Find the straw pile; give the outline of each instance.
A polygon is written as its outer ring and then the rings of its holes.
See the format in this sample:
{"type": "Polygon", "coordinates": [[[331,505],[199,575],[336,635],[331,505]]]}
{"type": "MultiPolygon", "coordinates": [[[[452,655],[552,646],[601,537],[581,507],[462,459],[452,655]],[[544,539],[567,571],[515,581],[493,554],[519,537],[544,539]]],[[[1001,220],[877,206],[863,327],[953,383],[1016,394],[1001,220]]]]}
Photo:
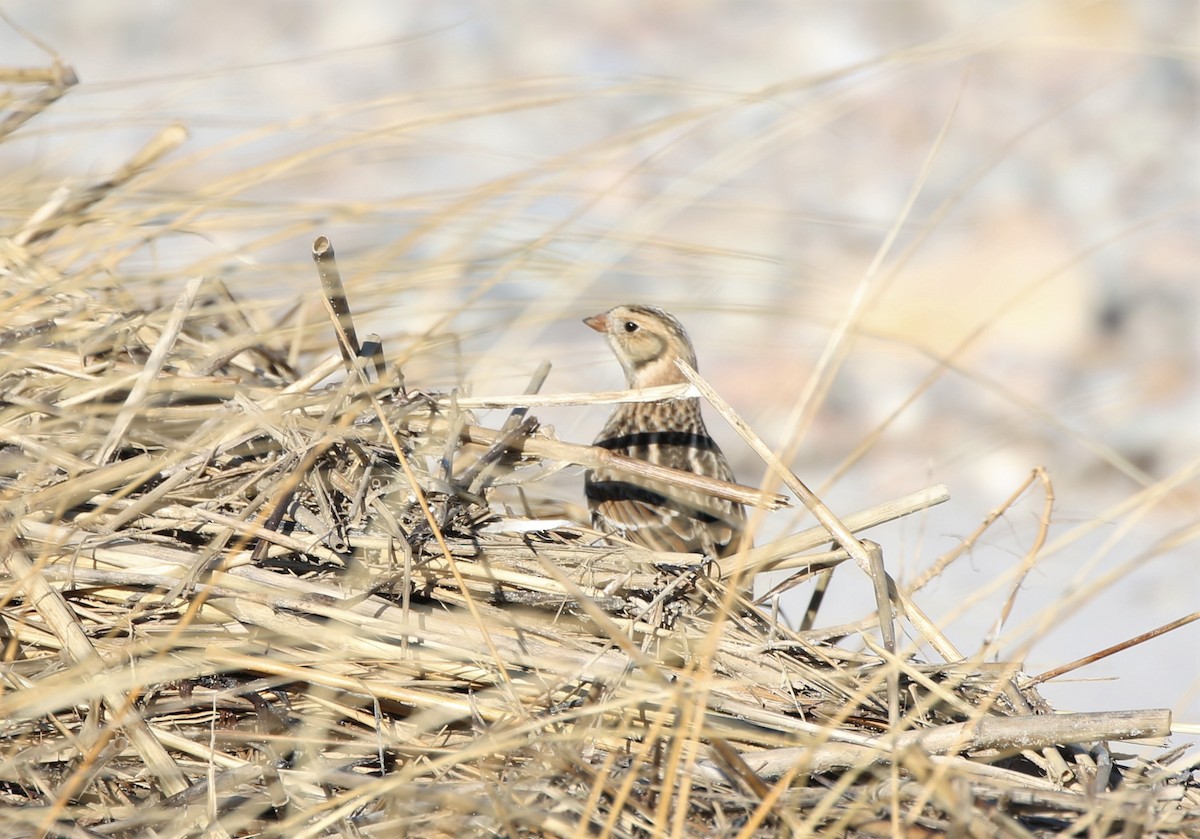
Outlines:
{"type": "MultiPolygon", "coordinates": [[[[525,409],[539,398],[496,400],[515,409],[502,429],[479,428],[464,401],[426,392],[359,340],[325,240],[316,249],[330,313],[325,341],[341,351],[295,371],[282,340],[216,278],[195,278],[162,305],[136,306],[122,286],[98,271],[81,277],[62,268],[87,240],[91,206],[155,160],[155,151],[93,190],[52,200],[0,243],[2,368],[0,629],[4,634],[0,788],[5,836],[40,835],[552,835],[1190,836],[1200,829],[1200,790],[1176,756],[1122,759],[1114,742],[1169,734],[1167,711],[1054,715],[1014,665],[964,660],[882,569],[882,551],[847,534],[943,500],[938,487],[837,522],[789,475],[784,478],[824,524],[718,564],[606,542],[580,524],[536,519],[494,501],[501,485],[518,486],[533,509],[542,465],[593,464],[609,453],[554,440],[525,409]],[[796,569],[791,584],[834,568],[848,557],[874,575],[882,599],[875,620],[851,627],[789,629],[741,598],[743,575],[768,567],[796,569]],[[895,646],[893,608],[936,655],[930,664],[895,646]],[[842,549],[813,554],[834,533],[842,549]]],[[[780,504],[772,494],[728,486],[707,487],[762,506],[780,504]]]]}

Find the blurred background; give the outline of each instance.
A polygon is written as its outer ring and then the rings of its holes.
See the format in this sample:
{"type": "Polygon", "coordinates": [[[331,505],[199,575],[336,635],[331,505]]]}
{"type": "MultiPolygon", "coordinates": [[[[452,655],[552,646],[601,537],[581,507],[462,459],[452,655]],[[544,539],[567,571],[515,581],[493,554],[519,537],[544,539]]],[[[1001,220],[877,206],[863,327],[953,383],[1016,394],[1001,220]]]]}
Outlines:
{"type": "MultiPolygon", "coordinates": [[[[619,302],[653,302],[677,314],[692,333],[703,375],[837,513],[852,512],[937,482],[950,486],[950,503],[867,535],[884,545],[887,566],[908,582],[974,533],[971,548],[915,597],[964,653],[1024,662],[1033,675],[1200,610],[1200,70],[1197,63],[1198,4],[1189,0],[1101,2],[687,0],[576,2],[224,2],[0,0],[0,68],[45,67],[56,54],[82,82],[0,146],[0,226],[14,230],[60,187],[101,181],[167,125],[183,124],[190,140],[94,213],[103,237],[56,268],[108,272],[142,301],[168,300],[181,280],[205,272],[279,317],[301,310],[296,346],[308,359],[333,347],[309,254],[316,234],[333,239],[361,331],[376,331],[413,386],[481,395],[520,393],[541,360],[553,362],[545,393],[619,388],[622,377],[605,344],[578,321],[619,302]],[[1050,487],[1053,505],[1044,543],[1038,537],[1050,487]],[[1046,474],[1007,504],[1040,465],[1046,474]]],[[[1182,720],[1200,724],[1200,622],[1047,683],[1043,693],[1063,711],[1171,707],[1182,720]]],[[[818,624],[852,621],[873,610],[869,587],[849,565],[837,573],[818,624]]],[[[564,440],[590,442],[608,408],[536,411],[564,440]]],[[[712,411],[709,423],[744,483],[760,482],[763,465],[712,411]]],[[[545,500],[577,510],[583,502],[579,469],[546,480],[545,500]]],[[[790,511],[764,520],[759,541],[813,525],[807,514],[790,511]]],[[[782,614],[797,621],[809,594],[805,587],[783,597],[782,614]]]]}

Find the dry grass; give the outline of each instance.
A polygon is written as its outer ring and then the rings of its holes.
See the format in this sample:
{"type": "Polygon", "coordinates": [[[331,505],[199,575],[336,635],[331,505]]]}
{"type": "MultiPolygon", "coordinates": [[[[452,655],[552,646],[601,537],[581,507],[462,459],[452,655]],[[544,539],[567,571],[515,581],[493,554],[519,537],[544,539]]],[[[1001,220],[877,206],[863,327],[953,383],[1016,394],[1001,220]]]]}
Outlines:
{"type": "MultiPolygon", "coordinates": [[[[149,302],[88,254],[137,249],[155,206],[121,205],[122,190],[183,139],[172,127],[110,179],[44,200],[0,245],[3,515],[0,626],[4,632],[0,790],[6,835],[614,835],[1191,836],[1200,828],[1200,791],[1177,753],[1150,759],[1120,754],[1120,740],[1160,740],[1171,731],[1167,711],[1053,715],[1018,665],[962,657],[913,601],[912,591],[883,576],[879,549],[849,534],[945,499],[938,487],[838,522],[780,465],[774,473],[817,511],[823,526],[749,549],[723,566],[604,542],[539,492],[538,477],[565,463],[588,464],[607,454],[557,440],[524,410],[538,397],[476,401],[423,391],[392,347],[360,365],[350,303],[339,320],[268,299],[239,299],[215,276],[171,276],[165,301],[149,302]],[[873,621],[823,628],[815,609],[796,631],[740,599],[738,581],[762,568],[792,568],[787,586],[834,569],[851,556],[873,577],[882,602],[873,621]],[[479,428],[470,405],[512,405],[511,421],[498,429],[479,428]],[[927,662],[891,640],[896,619],[937,656],[927,662]],[[835,532],[844,549],[814,553],[835,532]]],[[[15,79],[31,117],[68,89],[69,76],[15,79]]],[[[770,492],[709,486],[770,507],[770,492]]]]}

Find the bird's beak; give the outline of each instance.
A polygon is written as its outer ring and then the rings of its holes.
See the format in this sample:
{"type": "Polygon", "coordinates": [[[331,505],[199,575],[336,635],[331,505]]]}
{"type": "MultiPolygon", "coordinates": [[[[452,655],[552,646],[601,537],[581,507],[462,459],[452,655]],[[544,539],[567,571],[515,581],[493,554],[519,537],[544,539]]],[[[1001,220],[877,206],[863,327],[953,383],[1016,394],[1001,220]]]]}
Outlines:
{"type": "Polygon", "coordinates": [[[583,319],[583,323],[595,331],[602,333],[606,331],[606,319],[604,314],[599,314],[583,319]]]}

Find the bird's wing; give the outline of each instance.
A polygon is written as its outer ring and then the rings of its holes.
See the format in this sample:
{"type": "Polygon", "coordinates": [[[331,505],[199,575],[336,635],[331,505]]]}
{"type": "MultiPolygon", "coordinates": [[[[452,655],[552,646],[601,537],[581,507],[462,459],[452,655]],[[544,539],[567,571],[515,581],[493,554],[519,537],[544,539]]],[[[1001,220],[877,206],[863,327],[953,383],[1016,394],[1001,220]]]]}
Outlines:
{"type": "Polygon", "coordinates": [[[714,549],[722,556],[726,547],[732,544],[742,527],[744,512],[740,505],[703,494],[651,482],[636,482],[625,480],[593,480],[588,482],[586,490],[593,513],[593,521],[598,528],[618,533],[653,550],[677,552],[704,552],[714,549]]]}

